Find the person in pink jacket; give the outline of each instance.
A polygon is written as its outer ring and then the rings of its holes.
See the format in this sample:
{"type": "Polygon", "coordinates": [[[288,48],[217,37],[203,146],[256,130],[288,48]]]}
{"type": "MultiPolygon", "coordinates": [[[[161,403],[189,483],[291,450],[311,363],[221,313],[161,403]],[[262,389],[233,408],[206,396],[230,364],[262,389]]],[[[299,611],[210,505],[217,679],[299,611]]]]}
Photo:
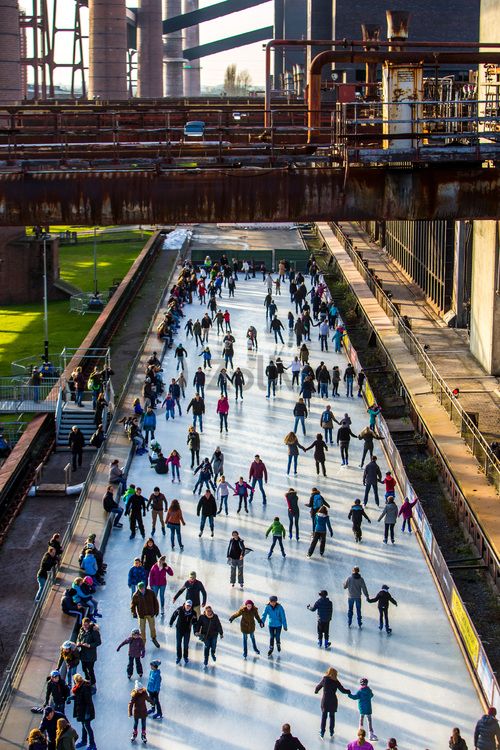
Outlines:
{"type": "Polygon", "coordinates": [[[218,401],[216,411],[219,415],[220,421],[220,432],[222,433],[224,425],[225,431],[228,432],[228,422],[229,402],[227,396],[221,396],[218,401]]]}
{"type": "Polygon", "coordinates": [[[402,531],[404,533],[406,525],[408,526],[408,530],[410,534],[412,533],[411,524],[412,514],[412,510],[418,501],[418,499],[416,499],[411,503],[407,497],[405,499],[399,510],[398,516],[402,516],[403,520],[402,531]]]}
{"type": "Polygon", "coordinates": [[[165,591],[167,583],[167,576],[173,576],[173,569],[167,564],[165,556],[162,556],[152,567],[149,574],[149,586],[159,598],[161,607],[161,615],[164,616],[164,605],[165,591]]]}
{"type": "Polygon", "coordinates": [[[360,728],[357,733],[357,739],[347,744],[347,750],[374,750],[373,745],[366,740],[366,733],[364,729],[360,728]]]}
{"type": "Polygon", "coordinates": [[[176,475],[179,483],[181,482],[180,477],[180,459],[181,457],[177,450],[173,449],[167,460],[167,464],[171,464],[172,468],[172,483],[174,483],[176,475]]]}

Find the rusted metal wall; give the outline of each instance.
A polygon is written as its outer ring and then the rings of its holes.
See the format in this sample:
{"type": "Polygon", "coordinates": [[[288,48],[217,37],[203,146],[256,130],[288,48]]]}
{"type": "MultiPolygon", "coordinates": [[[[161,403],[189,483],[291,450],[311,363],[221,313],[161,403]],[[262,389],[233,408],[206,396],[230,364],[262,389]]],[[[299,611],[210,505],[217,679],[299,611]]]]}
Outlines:
{"type": "Polygon", "coordinates": [[[67,173],[62,175],[48,173],[4,175],[0,176],[0,226],[53,223],[90,225],[188,222],[321,220],[418,219],[500,219],[500,168],[458,167],[450,166],[410,170],[394,168],[352,168],[346,177],[343,169],[302,169],[295,172],[287,169],[191,170],[158,173],[146,172],[67,173]]]}

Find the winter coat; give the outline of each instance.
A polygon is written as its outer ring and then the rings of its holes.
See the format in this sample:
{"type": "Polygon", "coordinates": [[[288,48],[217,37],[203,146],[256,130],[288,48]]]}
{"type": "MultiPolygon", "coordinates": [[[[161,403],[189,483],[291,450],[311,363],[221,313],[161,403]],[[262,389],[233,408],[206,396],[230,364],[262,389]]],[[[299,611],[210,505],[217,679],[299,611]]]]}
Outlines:
{"type": "Polygon", "coordinates": [[[253,461],[250,467],[249,474],[249,479],[254,478],[258,480],[264,478],[266,483],[268,479],[267,469],[263,461],[253,461]]]}
{"type": "Polygon", "coordinates": [[[143,429],[148,429],[154,431],[156,428],[156,416],[154,412],[150,413],[146,412],[144,416],[142,425],[143,429]]]}
{"type": "Polygon", "coordinates": [[[179,399],[181,395],[181,392],[180,385],[176,383],[170,383],[168,391],[174,399],[175,400],[179,399]]]}
{"type": "Polygon", "coordinates": [[[37,574],[37,576],[45,578],[49,575],[48,574],[58,563],[57,555],[53,556],[46,552],[42,558],[37,574]]]}
{"type": "Polygon", "coordinates": [[[40,731],[44,733],[47,732],[48,738],[52,740],[55,739],[57,728],[57,721],[61,718],[65,718],[63,713],[54,710],[54,714],[50,720],[44,716],[40,724],[40,731]]]}
{"type": "Polygon", "coordinates": [[[290,734],[282,734],[275,742],[274,750],[305,750],[303,745],[299,739],[290,734]]]}
{"type": "Polygon", "coordinates": [[[199,399],[193,398],[190,402],[187,408],[187,411],[193,410],[193,415],[201,415],[205,413],[205,406],[204,402],[202,398],[199,399]]]}
{"type": "Polygon", "coordinates": [[[138,583],[142,582],[146,583],[148,578],[148,573],[141,563],[141,566],[134,566],[129,570],[128,577],[128,586],[137,586],[138,583]]]}
{"type": "Polygon", "coordinates": [[[306,417],[308,416],[308,411],[306,406],[305,403],[299,402],[297,402],[293,410],[293,414],[296,418],[301,416],[306,417]]]}
{"type": "Polygon", "coordinates": [[[66,649],[60,648],[60,654],[66,665],[67,669],[76,668],[80,661],[79,653],[77,648],[66,649]]]}
{"type": "Polygon", "coordinates": [[[150,509],[161,512],[168,509],[168,504],[166,498],[164,494],[160,492],[158,495],[152,493],[149,498],[147,505],[147,510],[151,510],[150,509]]]}
{"type": "Polygon", "coordinates": [[[395,502],[387,503],[384,507],[378,519],[380,521],[385,518],[385,524],[395,524],[397,520],[398,514],[399,509],[395,502]]]}
{"type": "Polygon", "coordinates": [[[337,436],[337,444],[342,442],[349,443],[351,437],[357,437],[352,432],[349,427],[345,425],[340,425],[342,426],[338,429],[337,436]]]}
{"type": "Polygon", "coordinates": [[[145,654],[145,646],[144,641],[141,636],[134,637],[130,636],[130,637],[121,642],[117,648],[118,652],[123,646],[129,644],[128,653],[129,657],[136,658],[144,658],[145,654]]]}
{"type": "Polygon", "coordinates": [[[149,574],[149,587],[158,586],[165,586],[167,583],[167,576],[173,576],[173,570],[170,566],[160,567],[156,562],[151,568],[149,574]]]}
{"type": "Polygon", "coordinates": [[[71,431],[68,440],[68,442],[71,452],[75,453],[81,450],[85,445],[85,439],[83,434],[79,429],[77,432],[71,431]]]}
{"type": "Polygon", "coordinates": [[[451,739],[450,738],[449,745],[450,750],[468,750],[468,748],[464,738],[460,737],[459,737],[457,742],[453,744],[451,739]]]}
{"type": "Polygon", "coordinates": [[[364,580],[359,573],[354,573],[345,580],[343,588],[348,590],[348,594],[349,598],[360,598],[363,593],[367,599],[368,597],[368,593],[366,585],[364,580]]]}
{"type": "Polygon", "coordinates": [[[85,571],[86,575],[91,576],[95,576],[97,572],[98,568],[97,560],[94,555],[91,553],[85,555],[83,559],[81,564],[81,568],[85,571]]]}
{"type": "Polygon", "coordinates": [[[370,523],[372,522],[361,505],[353,505],[350,510],[348,515],[348,519],[352,521],[353,526],[360,527],[363,519],[363,517],[370,523]]]}
{"type": "Polygon", "coordinates": [[[299,516],[300,513],[298,501],[298,497],[296,492],[288,492],[284,495],[287,503],[288,509],[289,514],[295,516],[299,516]]]}
{"type": "Polygon", "coordinates": [[[222,473],[224,462],[224,454],[220,451],[215,451],[212,456],[211,463],[213,468],[214,474],[222,473]]]}
{"type": "Polygon", "coordinates": [[[389,592],[384,589],[381,589],[374,598],[368,598],[368,602],[373,603],[378,603],[378,610],[387,610],[389,606],[389,602],[397,606],[397,601],[391,596],[389,592]]]}
{"type": "Polygon", "coordinates": [[[269,627],[283,627],[286,631],[287,627],[287,623],[285,611],[281,604],[277,603],[274,607],[269,603],[265,608],[262,616],[262,620],[265,624],[267,618],[269,618],[269,627]]]}
{"type": "Polygon", "coordinates": [[[197,506],[197,516],[200,516],[200,514],[207,517],[212,517],[217,515],[217,504],[215,498],[211,492],[208,498],[205,494],[201,496],[197,506]]]}
{"type": "Polygon", "coordinates": [[[323,438],[314,441],[306,450],[310,450],[310,449],[314,448],[314,460],[320,463],[324,463],[326,460],[325,451],[328,451],[328,448],[323,438]]]}
{"type": "Polygon", "coordinates": [[[317,513],[314,520],[314,532],[319,533],[326,533],[327,529],[331,536],[333,533],[329,516],[322,513],[317,513]]]}
{"type": "Polygon", "coordinates": [[[278,371],[276,365],[272,364],[271,366],[271,364],[266,367],[265,373],[269,380],[276,380],[278,376],[278,371]]]}
{"type": "Polygon", "coordinates": [[[333,428],[333,425],[336,420],[333,414],[330,410],[325,410],[322,414],[320,420],[320,424],[321,428],[326,429],[333,428]]]}
{"type": "Polygon", "coordinates": [[[141,560],[142,564],[146,570],[146,581],[147,579],[147,571],[149,571],[161,556],[161,552],[155,543],[151,548],[146,544],[143,548],[141,556],[141,560]]]}
{"type": "Polygon", "coordinates": [[[174,525],[179,524],[185,525],[185,523],[182,512],[180,508],[177,510],[173,510],[169,508],[167,513],[166,520],[167,525],[172,524],[174,525]]]}
{"type": "Polygon", "coordinates": [[[288,455],[291,456],[298,456],[299,454],[299,448],[303,450],[305,450],[304,446],[301,445],[297,439],[297,441],[293,443],[287,444],[288,451],[288,455]]]}
{"type": "Polygon", "coordinates": [[[133,615],[136,614],[139,618],[143,618],[146,616],[157,616],[159,612],[159,607],[157,598],[154,592],[150,589],[145,589],[143,594],[139,590],[135,592],[131,600],[131,611],[133,615]]]}
{"type": "Polygon", "coordinates": [[[321,702],[321,711],[336,712],[338,708],[337,690],[345,694],[349,694],[349,691],[337,680],[325,675],[316,687],[314,692],[316,694],[323,690],[321,702]]]}
{"type": "Polygon", "coordinates": [[[197,622],[197,616],[193,606],[189,611],[185,609],[184,604],[175,610],[172,615],[169,622],[171,628],[176,621],[176,628],[180,633],[185,634],[190,631],[191,626],[195,627],[197,622]]]}
{"type": "Polygon", "coordinates": [[[480,750],[495,750],[496,746],[495,741],[500,744],[500,728],[498,720],[495,717],[487,715],[483,715],[479,720],[476,725],[474,733],[474,747],[480,750]]]}
{"type": "Polygon", "coordinates": [[[58,741],[56,745],[56,750],[75,750],[75,743],[78,738],[78,734],[73,727],[69,726],[64,731],[60,736],[58,741]]]}
{"type": "Polygon", "coordinates": [[[368,715],[372,715],[372,704],[373,692],[370,687],[366,685],[361,687],[356,693],[351,693],[348,697],[353,700],[358,700],[358,709],[360,714],[368,715]]]}
{"type": "Polygon", "coordinates": [[[95,711],[92,699],[92,689],[89,681],[84,680],[82,682],[72,688],[72,693],[74,700],[74,708],[73,715],[76,720],[80,722],[87,719],[92,720],[95,718],[95,711]]]}
{"type": "Polygon", "coordinates": [[[241,616],[240,628],[241,632],[248,635],[255,632],[255,620],[261,625],[262,620],[254,604],[249,611],[244,604],[239,610],[232,614],[228,621],[232,622],[241,616]]]}
{"type": "Polygon", "coordinates": [[[376,461],[370,461],[366,466],[364,470],[363,479],[363,484],[375,484],[379,481],[381,481],[382,476],[380,468],[376,461]]]}
{"type": "Polygon", "coordinates": [[[396,480],[391,476],[384,478],[383,480],[384,486],[385,484],[386,493],[394,494],[396,485],[396,480]]]}
{"type": "Polygon", "coordinates": [[[316,392],[313,382],[306,379],[303,383],[300,391],[300,395],[302,395],[304,399],[311,399],[312,394],[316,392]]]}
{"type": "Polygon", "coordinates": [[[324,622],[328,622],[332,619],[333,613],[333,604],[331,600],[327,597],[319,597],[313,605],[309,607],[310,611],[317,611],[317,616],[319,621],[324,622]]]}
{"type": "Polygon", "coordinates": [[[147,686],[147,690],[149,693],[154,692],[159,692],[160,690],[162,678],[161,675],[161,671],[158,669],[151,669],[149,674],[147,686]]]}
{"type": "Polygon", "coordinates": [[[224,414],[227,415],[229,412],[229,403],[227,397],[223,397],[219,399],[217,404],[216,413],[220,414],[224,414]]]}
{"type": "Polygon", "coordinates": [[[129,499],[126,506],[125,515],[129,515],[136,518],[140,517],[141,513],[144,515],[146,514],[146,502],[145,498],[141,495],[134,493],[129,499]]]}
{"type": "Polygon", "coordinates": [[[406,498],[399,510],[398,516],[402,516],[404,520],[412,519],[413,515],[412,510],[418,501],[418,500],[411,502],[406,498]]]}
{"type": "Polygon", "coordinates": [[[266,538],[271,532],[273,537],[275,536],[284,538],[286,533],[284,526],[282,525],[280,521],[273,521],[269,527],[266,532],[266,538]]]}
{"type": "Polygon", "coordinates": [[[120,507],[114,498],[114,493],[111,491],[107,491],[104,496],[102,502],[103,507],[104,511],[109,513],[112,509],[120,507]]]}
{"type": "Polygon", "coordinates": [[[215,636],[219,636],[223,637],[223,629],[219,617],[214,613],[213,617],[210,618],[205,615],[201,615],[196,626],[196,633],[201,635],[204,640],[215,636]]]}
{"type": "Polygon", "coordinates": [[[232,538],[229,542],[226,556],[231,559],[238,560],[243,555],[245,551],[245,547],[244,540],[240,538],[236,540],[232,538]]]}
{"type": "Polygon", "coordinates": [[[135,719],[145,719],[148,714],[147,702],[154,706],[152,699],[151,701],[145,688],[138,690],[133,690],[131,696],[128,707],[129,716],[135,719]]]}
{"type": "Polygon", "coordinates": [[[197,451],[200,449],[200,437],[199,433],[195,432],[188,433],[187,443],[190,450],[197,451]]]}
{"type": "Polygon", "coordinates": [[[52,699],[54,705],[59,705],[65,702],[70,693],[70,689],[65,680],[60,677],[57,682],[48,677],[47,681],[45,699],[45,705],[48,705],[52,699]]]}
{"type": "Polygon", "coordinates": [[[196,579],[192,581],[188,579],[175,595],[172,600],[175,601],[185,590],[186,594],[185,599],[192,602],[193,607],[200,606],[200,597],[202,606],[205,606],[207,598],[207,594],[204,586],[200,581],[196,579]]]}
{"type": "Polygon", "coordinates": [[[199,372],[197,371],[194,376],[193,381],[193,385],[204,385],[206,380],[205,372],[201,371],[199,372]]]}
{"type": "Polygon", "coordinates": [[[83,644],[87,644],[91,648],[85,647],[80,648],[80,658],[82,663],[96,662],[97,656],[97,649],[101,644],[101,636],[98,627],[92,623],[87,631],[82,627],[79,632],[77,639],[77,645],[83,644]]]}
{"type": "Polygon", "coordinates": [[[245,482],[241,483],[239,481],[234,484],[234,495],[245,498],[248,497],[248,491],[252,490],[251,486],[245,482]]]}

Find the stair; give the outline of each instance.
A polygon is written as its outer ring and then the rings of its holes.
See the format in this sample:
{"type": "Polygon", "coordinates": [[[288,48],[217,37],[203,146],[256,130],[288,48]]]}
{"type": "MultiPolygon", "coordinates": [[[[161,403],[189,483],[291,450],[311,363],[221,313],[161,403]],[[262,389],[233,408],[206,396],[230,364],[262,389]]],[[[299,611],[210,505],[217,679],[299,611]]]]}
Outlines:
{"type": "Polygon", "coordinates": [[[84,402],[84,408],[78,408],[71,402],[65,406],[62,411],[57,440],[57,446],[63,447],[67,448],[68,444],[69,433],[74,425],[78,426],[82,432],[85,438],[86,446],[88,446],[90,438],[95,431],[96,427],[94,421],[95,412],[91,406],[91,402],[84,402]]]}
{"type": "Polygon", "coordinates": [[[64,293],[69,297],[75,295],[80,294],[82,290],[70,283],[66,281],[61,278],[57,278],[53,283],[54,288],[55,287],[64,293]]]}

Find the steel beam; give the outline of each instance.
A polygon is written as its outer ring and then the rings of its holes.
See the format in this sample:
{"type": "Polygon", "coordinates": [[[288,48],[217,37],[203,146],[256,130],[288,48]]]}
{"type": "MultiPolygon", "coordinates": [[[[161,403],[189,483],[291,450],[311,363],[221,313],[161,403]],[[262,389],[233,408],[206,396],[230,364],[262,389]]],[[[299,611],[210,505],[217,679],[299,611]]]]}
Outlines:
{"type": "Polygon", "coordinates": [[[268,2],[268,0],[226,0],[195,11],[175,16],[163,21],[163,34],[171,33],[186,28],[236,12],[243,10],[268,2]]]}
{"type": "Polygon", "coordinates": [[[183,55],[185,59],[194,60],[214,54],[261,41],[269,40],[273,35],[273,26],[269,26],[258,29],[195,47],[183,50],[183,55]]]}
{"type": "Polygon", "coordinates": [[[104,225],[160,223],[205,222],[319,221],[334,220],[500,219],[500,167],[484,168],[473,165],[419,169],[381,168],[351,168],[348,173],[339,168],[285,169],[193,169],[152,172],[133,172],[69,173],[63,176],[50,173],[3,175],[0,179],[0,226],[20,226],[42,224],[104,225]]]}

